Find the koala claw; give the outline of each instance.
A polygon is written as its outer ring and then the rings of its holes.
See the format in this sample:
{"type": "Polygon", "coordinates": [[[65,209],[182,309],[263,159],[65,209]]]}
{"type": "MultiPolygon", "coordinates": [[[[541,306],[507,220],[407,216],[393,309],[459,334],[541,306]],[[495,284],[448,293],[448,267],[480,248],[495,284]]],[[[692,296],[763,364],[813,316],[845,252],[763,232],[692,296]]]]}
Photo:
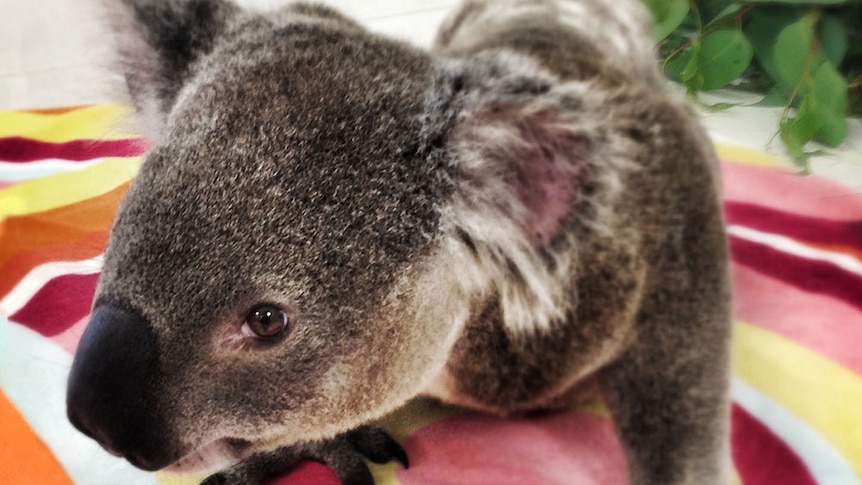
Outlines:
{"type": "Polygon", "coordinates": [[[375,426],[362,426],[341,435],[353,446],[353,448],[371,461],[379,464],[386,463],[394,459],[401,463],[405,468],[409,468],[409,460],[404,448],[383,429],[375,426]]]}
{"type": "Polygon", "coordinates": [[[229,469],[210,476],[203,481],[201,485],[257,485],[264,479],[280,474],[300,462],[306,460],[318,461],[327,465],[334,471],[341,481],[342,485],[374,485],[373,477],[363,457],[375,463],[385,463],[394,459],[401,463],[405,468],[409,466],[407,454],[398,442],[382,429],[374,426],[362,426],[328,440],[299,444],[270,452],[253,455],[229,469]]]}

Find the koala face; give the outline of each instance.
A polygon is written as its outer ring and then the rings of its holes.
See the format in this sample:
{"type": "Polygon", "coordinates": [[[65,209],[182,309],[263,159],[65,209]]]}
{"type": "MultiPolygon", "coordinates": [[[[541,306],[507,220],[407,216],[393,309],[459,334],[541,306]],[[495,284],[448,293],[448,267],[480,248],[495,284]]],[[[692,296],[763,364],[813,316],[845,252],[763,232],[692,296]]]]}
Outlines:
{"type": "Polygon", "coordinates": [[[128,81],[137,104],[156,124],[157,137],[114,222],[91,320],[70,377],[69,416],[79,428],[141,468],[209,469],[284,443],[328,437],[380,415],[416,393],[414,379],[439,350],[435,330],[395,331],[403,322],[416,319],[416,289],[407,283],[431,250],[438,221],[435,204],[446,192],[445,183],[419,146],[424,93],[429,81],[430,59],[418,51],[373,37],[329,10],[295,6],[267,19],[244,14],[222,2],[200,1],[177,5],[140,3],[122,11],[136,25],[125,42],[128,81]],[[191,26],[203,33],[172,57],[160,43],[191,26]],[[428,349],[408,356],[392,350],[408,346],[428,349]]]}

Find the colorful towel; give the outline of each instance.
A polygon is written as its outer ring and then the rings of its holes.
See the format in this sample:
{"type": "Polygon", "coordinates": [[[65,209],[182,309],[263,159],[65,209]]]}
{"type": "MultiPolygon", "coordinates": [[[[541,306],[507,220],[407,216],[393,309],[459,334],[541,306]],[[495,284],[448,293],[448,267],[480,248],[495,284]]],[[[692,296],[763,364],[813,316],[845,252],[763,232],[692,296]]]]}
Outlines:
{"type": "MultiPolygon", "coordinates": [[[[725,204],[734,263],[735,313],[732,448],[735,482],[747,485],[784,484],[862,484],[862,194],[813,176],[801,177],[767,155],[719,144],[725,188],[725,204]]],[[[188,485],[201,478],[144,473],[111,456],[71,427],[65,417],[65,380],[77,342],[86,323],[109,227],[117,204],[139,166],[144,140],[116,129],[128,110],[112,104],[49,111],[0,113],[0,442],[0,484],[61,484],[188,485]]],[[[373,466],[379,484],[623,484],[626,480],[622,454],[611,423],[600,403],[589,403],[575,410],[526,419],[502,420],[447,407],[428,400],[416,400],[382,423],[404,444],[413,464],[407,471],[396,465],[373,466]]],[[[307,463],[274,481],[280,485],[311,483],[338,484],[333,474],[321,464],[307,463]]]]}

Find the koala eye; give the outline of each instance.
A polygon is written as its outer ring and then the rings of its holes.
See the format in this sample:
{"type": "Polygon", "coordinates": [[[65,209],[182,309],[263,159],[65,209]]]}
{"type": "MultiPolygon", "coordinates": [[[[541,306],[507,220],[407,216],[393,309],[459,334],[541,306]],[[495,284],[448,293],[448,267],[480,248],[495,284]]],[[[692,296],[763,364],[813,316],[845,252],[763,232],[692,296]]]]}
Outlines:
{"type": "Polygon", "coordinates": [[[281,335],[287,328],[289,321],[287,313],[282,309],[270,304],[262,304],[253,308],[246,316],[242,329],[243,335],[252,336],[262,339],[270,339],[281,335]]]}

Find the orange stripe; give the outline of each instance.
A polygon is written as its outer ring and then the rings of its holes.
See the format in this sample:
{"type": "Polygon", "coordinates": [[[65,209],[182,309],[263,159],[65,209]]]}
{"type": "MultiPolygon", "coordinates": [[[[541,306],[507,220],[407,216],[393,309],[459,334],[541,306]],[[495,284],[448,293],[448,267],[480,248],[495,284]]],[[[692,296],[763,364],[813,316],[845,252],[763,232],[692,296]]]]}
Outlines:
{"type": "Polygon", "coordinates": [[[106,246],[110,230],[106,229],[88,234],[80,240],[60,248],[47,248],[17,253],[15,257],[0,269],[0,295],[8,294],[22,279],[36,267],[51,261],[81,261],[100,256],[106,246]]]}
{"type": "Polygon", "coordinates": [[[92,253],[93,249],[103,250],[108,230],[120,201],[128,188],[128,182],[104,194],[76,203],[39,213],[10,217],[0,223],[0,239],[3,243],[0,247],[0,274],[5,274],[6,268],[19,254],[26,253],[36,254],[42,250],[50,250],[58,252],[54,257],[41,256],[31,261],[31,267],[52,260],[64,260],[64,256],[58,253],[66,250],[68,255],[81,254],[90,257],[97,255],[92,253]],[[84,248],[90,248],[83,253],[75,252],[84,248]],[[73,246],[81,246],[76,251],[73,246]]]}
{"type": "Polygon", "coordinates": [[[807,241],[802,241],[807,245],[819,249],[848,255],[862,261],[862,247],[855,247],[836,244],[814,243],[807,241]]]}
{"type": "Polygon", "coordinates": [[[23,417],[12,404],[0,389],[0,421],[3,432],[3,444],[0,448],[0,474],[4,483],[13,484],[25,484],[72,485],[72,481],[51,451],[33,431],[23,417]]]}

